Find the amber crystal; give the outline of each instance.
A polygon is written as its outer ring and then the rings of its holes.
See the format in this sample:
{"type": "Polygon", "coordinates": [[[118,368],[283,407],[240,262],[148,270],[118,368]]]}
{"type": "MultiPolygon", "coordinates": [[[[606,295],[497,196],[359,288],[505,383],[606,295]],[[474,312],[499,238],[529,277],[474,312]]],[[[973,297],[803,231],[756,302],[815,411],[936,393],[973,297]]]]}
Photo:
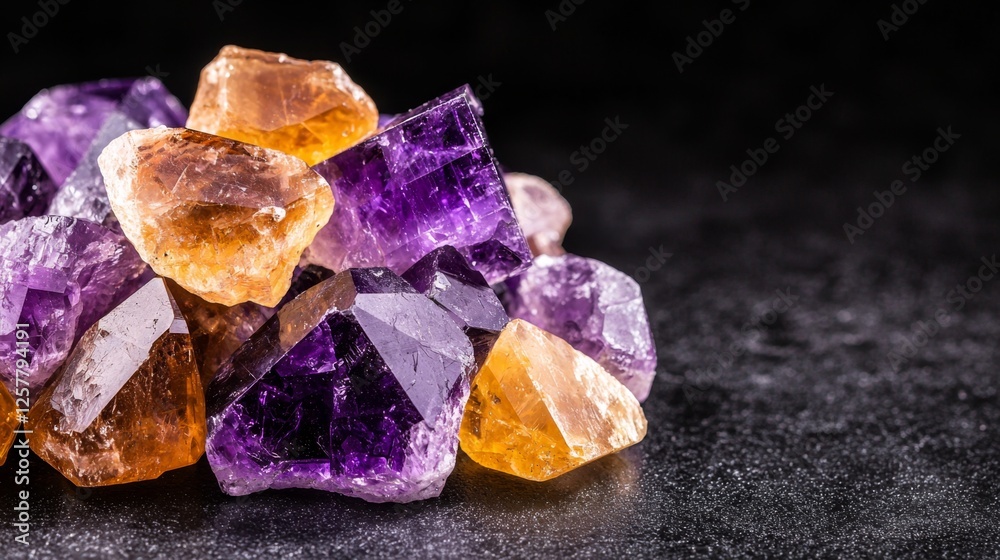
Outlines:
{"type": "Polygon", "coordinates": [[[334,202],[330,185],[300,159],[279,152],[196,131],[161,128],[128,132],[110,143],[99,159],[111,204],[122,230],[142,257],[158,274],[174,279],[180,286],[208,301],[230,306],[249,301],[274,307],[289,288],[292,274],[301,254],[331,217],[334,202]]]}
{"type": "Polygon", "coordinates": [[[28,424],[33,431],[29,445],[35,453],[78,486],[99,486],[154,479],[166,471],[193,464],[203,454],[205,439],[205,401],[187,326],[163,279],[152,280],[87,331],[67,361],[39,397],[29,413],[28,424]]]}
{"type": "Polygon", "coordinates": [[[641,441],[645,435],[647,425],[642,409],[634,396],[598,364],[557,337],[521,320],[512,320],[503,330],[474,381],[460,431],[461,448],[475,461],[484,466],[535,481],[548,480],[601,457],[618,451],[641,441]]]}
{"type": "Polygon", "coordinates": [[[375,132],[378,124],[378,112],[372,100],[361,87],[354,83],[339,65],[333,62],[300,60],[281,54],[225,45],[214,60],[203,69],[186,127],[278,150],[298,157],[313,165],[327,159],[375,132]]]}
{"type": "Polygon", "coordinates": [[[0,465],[4,464],[8,452],[13,442],[15,433],[19,424],[16,404],[13,398],[6,388],[0,383],[0,465]]]}

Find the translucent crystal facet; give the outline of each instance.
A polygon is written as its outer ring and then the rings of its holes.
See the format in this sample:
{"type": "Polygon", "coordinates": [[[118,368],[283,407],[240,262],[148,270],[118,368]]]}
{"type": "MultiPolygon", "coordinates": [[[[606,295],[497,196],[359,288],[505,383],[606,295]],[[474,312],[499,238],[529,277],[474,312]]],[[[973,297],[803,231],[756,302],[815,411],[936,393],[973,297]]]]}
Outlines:
{"type": "Polygon", "coordinates": [[[556,477],[584,464],[637,443],[644,438],[647,426],[641,407],[633,395],[594,361],[574,349],[561,339],[526,322],[514,319],[503,330],[473,383],[460,433],[461,447],[474,461],[484,466],[531,480],[542,481],[556,477]]]}
{"type": "Polygon", "coordinates": [[[205,433],[204,395],[186,324],[163,280],[158,278],[149,282],[87,331],[64,365],[37,399],[29,414],[29,424],[33,431],[29,446],[35,453],[78,486],[100,486],[152,479],[169,470],[193,464],[203,454],[205,433]]]}
{"type": "Polygon", "coordinates": [[[451,244],[492,284],[526,268],[531,255],[516,219],[480,119],[483,107],[467,85],[391,120],[381,132],[315,167],[331,184],[338,203],[333,219],[320,233],[307,252],[306,260],[333,270],[370,266],[385,266],[400,274],[432,250],[451,244]]]}
{"type": "Polygon", "coordinates": [[[562,241],[572,221],[572,212],[569,204],[553,186],[543,179],[535,176],[521,173],[505,173],[504,180],[517,218],[531,249],[533,255],[560,255],[566,253],[562,246],[562,241]]]}
{"type": "Polygon", "coordinates": [[[159,80],[151,77],[137,79],[118,79],[78,84],[62,85],[40,91],[25,105],[23,109],[0,126],[0,135],[18,138],[31,146],[55,183],[61,185],[75,169],[109,115],[117,110],[145,127],[168,126],[182,126],[187,116],[183,106],[170,94],[159,80]]]}
{"type": "Polygon", "coordinates": [[[28,216],[36,216],[44,214],[49,203],[56,192],[56,187],[30,147],[26,144],[16,139],[0,137],[0,224],[28,216]]]}
{"type": "MultiPolygon", "coordinates": [[[[172,281],[168,281],[168,285],[188,323],[196,357],[202,377],[202,384],[207,387],[217,370],[235,351],[244,342],[275,313],[276,309],[248,302],[229,307],[219,304],[208,302],[185,290],[172,281]]],[[[333,272],[317,267],[311,266],[303,269],[296,269],[291,287],[285,295],[279,307],[307,289],[331,276],[333,272]]]]}
{"type": "Polygon", "coordinates": [[[45,216],[26,218],[0,225],[0,379],[10,388],[14,388],[18,355],[17,324],[27,325],[30,358],[25,381],[33,388],[41,387],[64,361],[73,345],[92,324],[141,286],[149,269],[124,237],[92,222],[64,217],[45,216]]]}
{"type": "Polygon", "coordinates": [[[437,496],[455,465],[458,428],[468,395],[468,383],[474,364],[472,345],[447,313],[386,268],[347,270],[319,284],[284,306],[224,364],[210,387],[207,456],[224,492],[239,496],[268,488],[313,488],[341,493],[375,502],[403,502],[437,496]]]}
{"type": "Polygon", "coordinates": [[[401,276],[418,290],[449,311],[470,338],[476,351],[477,363],[482,362],[499,333],[509,320],[503,306],[481,273],[473,269],[466,259],[450,245],[430,252],[401,276]]]}
{"type": "Polygon", "coordinates": [[[504,300],[510,317],[523,319],[566,340],[576,349],[591,357],[634,393],[641,402],[647,398],[656,373],[657,358],[647,314],[638,283],[627,275],[600,261],[568,254],[560,257],[539,256],[525,273],[508,281],[504,300]]]}
{"type": "Polygon", "coordinates": [[[334,201],[328,183],[299,159],[283,153],[192,130],[159,128],[129,132],[110,143],[98,159],[111,205],[123,231],[142,257],[157,273],[175,280],[180,286],[208,301],[229,306],[251,301],[267,306],[276,306],[289,287],[292,275],[303,251],[331,215],[334,201]]]}
{"type": "Polygon", "coordinates": [[[300,158],[312,165],[331,157],[376,131],[378,114],[374,103],[362,89],[352,81],[338,64],[326,61],[308,61],[296,59],[283,54],[226,46],[213,61],[203,69],[187,127],[284,152],[300,158]]]}

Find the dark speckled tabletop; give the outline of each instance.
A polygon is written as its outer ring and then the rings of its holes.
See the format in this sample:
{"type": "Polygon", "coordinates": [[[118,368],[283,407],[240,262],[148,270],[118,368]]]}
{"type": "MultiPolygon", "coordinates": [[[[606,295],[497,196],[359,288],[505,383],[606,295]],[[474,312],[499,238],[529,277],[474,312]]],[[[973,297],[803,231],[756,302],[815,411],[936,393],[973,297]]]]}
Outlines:
{"type": "MultiPolygon", "coordinates": [[[[570,249],[604,259],[627,271],[642,264],[644,247],[664,245],[674,256],[643,285],[660,354],[660,374],[645,407],[650,433],[642,444],[548,483],[525,482],[481,468],[462,455],[440,499],[405,505],[378,505],[313,491],[272,491],[239,499],[221,494],[205,461],[147,483],[79,491],[36,458],[31,464],[31,547],[3,546],[7,557],[352,557],[476,557],[843,556],[995,556],[1000,553],[1000,426],[998,290],[990,282],[959,311],[947,307],[947,292],[977,273],[980,258],[995,253],[997,197],[980,196],[975,205],[962,198],[913,195],[899,211],[879,223],[880,233],[851,246],[822,199],[801,215],[746,202],[736,211],[717,205],[598,204],[599,197],[575,197],[577,224],[594,224],[569,239],[570,249]],[[948,322],[896,370],[887,356],[915,338],[914,324],[932,318],[939,307],[948,309],[948,322]],[[776,291],[784,291],[792,306],[775,306],[776,291]]],[[[0,470],[4,488],[14,476],[9,464],[0,470]]],[[[0,506],[9,512],[14,500],[5,490],[0,506]]]]}

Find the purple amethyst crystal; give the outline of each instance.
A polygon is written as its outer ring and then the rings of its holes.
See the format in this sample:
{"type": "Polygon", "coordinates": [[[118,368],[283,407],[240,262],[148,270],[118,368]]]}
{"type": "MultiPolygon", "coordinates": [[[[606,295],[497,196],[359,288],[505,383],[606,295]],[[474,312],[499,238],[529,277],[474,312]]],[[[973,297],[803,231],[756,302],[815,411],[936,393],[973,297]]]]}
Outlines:
{"type": "Polygon", "coordinates": [[[483,107],[466,85],[391,120],[381,132],[314,167],[332,186],[336,203],[333,219],[319,233],[305,255],[309,261],[333,270],[369,266],[385,266],[400,274],[432,249],[452,244],[492,284],[523,270],[530,263],[530,253],[513,211],[480,118],[483,107]]]}
{"type": "Polygon", "coordinates": [[[378,128],[382,129],[388,124],[396,118],[396,115],[392,114],[380,114],[378,120],[378,128]]]}
{"type": "Polygon", "coordinates": [[[41,387],[63,362],[80,336],[101,317],[123,301],[143,284],[147,267],[124,237],[92,222],[64,217],[45,216],[24,218],[0,226],[0,379],[11,389],[15,383],[18,354],[17,324],[27,325],[28,356],[27,381],[32,388],[41,387]]]}
{"type": "Polygon", "coordinates": [[[0,126],[0,135],[18,138],[31,146],[55,183],[61,185],[75,168],[97,135],[98,131],[110,114],[117,110],[145,127],[167,126],[172,127],[184,126],[187,116],[184,107],[166,89],[160,81],[151,77],[136,79],[118,79],[58,86],[40,91],[25,105],[23,109],[0,126]]]}
{"type": "Polygon", "coordinates": [[[103,150],[110,142],[128,131],[143,128],[140,124],[119,111],[113,111],[100,128],[96,137],[74,171],[66,180],[54,198],[48,210],[47,214],[81,218],[103,224],[120,233],[120,229],[111,208],[103,178],[97,160],[103,150]]]}
{"type": "Polygon", "coordinates": [[[481,273],[472,268],[464,257],[452,246],[445,246],[430,252],[401,276],[417,289],[449,312],[470,338],[476,351],[477,362],[481,363],[502,329],[510,321],[503,306],[481,273]]]}
{"type": "Polygon", "coordinates": [[[541,256],[535,259],[534,265],[523,274],[508,281],[504,300],[510,317],[525,320],[564,339],[575,348],[594,359],[623,384],[642,402],[648,396],[655,375],[657,359],[646,311],[638,283],[630,277],[600,261],[568,254],[560,257],[541,256]]]}
{"type": "Polygon", "coordinates": [[[286,305],[224,363],[209,389],[207,457],[224,492],[240,496],[269,488],[312,488],[341,493],[375,502],[403,502],[438,496],[456,461],[458,429],[469,392],[469,381],[474,365],[472,345],[447,313],[386,268],[347,270],[311,288],[286,305]]]}
{"type": "Polygon", "coordinates": [[[28,145],[16,139],[0,137],[0,224],[27,216],[36,216],[44,214],[48,205],[56,190],[56,186],[52,181],[34,153],[28,145]]]}

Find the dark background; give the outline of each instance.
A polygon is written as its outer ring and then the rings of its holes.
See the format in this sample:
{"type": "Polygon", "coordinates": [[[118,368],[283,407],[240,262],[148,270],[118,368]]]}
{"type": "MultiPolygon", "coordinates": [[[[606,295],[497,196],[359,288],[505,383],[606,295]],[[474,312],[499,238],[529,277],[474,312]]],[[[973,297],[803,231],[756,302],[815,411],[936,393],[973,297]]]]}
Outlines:
{"type": "MultiPolygon", "coordinates": [[[[958,311],[945,298],[999,248],[997,175],[997,5],[929,0],[886,42],[876,22],[891,17],[893,2],[748,2],[658,2],[587,0],[553,30],[544,11],[560,9],[558,0],[534,3],[411,1],[347,64],[340,50],[387,2],[311,3],[244,1],[219,15],[212,1],[115,3],[72,0],[15,55],[7,42],[0,47],[0,113],[11,114],[46,85],[156,72],[185,105],[193,98],[199,70],[227,43],[340,62],[384,112],[400,112],[463,83],[491,78],[501,84],[485,99],[486,125],[498,157],[508,167],[554,180],[567,168],[576,179],[562,190],[576,212],[566,248],[607,261],[642,282],[660,358],[658,380],[645,407],[651,432],[642,445],[545,485],[532,484],[484,471],[463,456],[441,499],[408,506],[380,506],[309,492],[269,492],[239,501],[220,494],[205,462],[149,483],[79,492],[37,459],[33,464],[33,547],[16,555],[308,556],[493,555],[696,556],[1000,556],[1000,417],[997,289],[989,283],[958,311]],[[745,185],[725,202],[714,185],[771,136],[777,121],[806,101],[810,87],[824,85],[835,94],[745,185]],[[900,167],[950,125],[962,138],[916,183],[909,182],[900,167]],[[842,227],[899,178],[909,190],[851,244],[842,227]],[[727,7],[737,18],[681,74],[671,57],[727,7]],[[569,158],[602,132],[604,119],[618,117],[630,127],[582,173],[569,158]],[[938,308],[948,308],[949,323],[896,369],[888,360],[938,308]],[[791,290],[799,302],[756,336],[740,330],[769,311],[775,290],[791,290]],[[651,249],[673,254],[665,264],[644,269],[651,249]]],[[[0,30],[20,32],[20,18],[39,11],[35,1],[5,0],[0,30]]],[[[12,469],[0,468],[0,487],[10,490],[12,469]]]]}

